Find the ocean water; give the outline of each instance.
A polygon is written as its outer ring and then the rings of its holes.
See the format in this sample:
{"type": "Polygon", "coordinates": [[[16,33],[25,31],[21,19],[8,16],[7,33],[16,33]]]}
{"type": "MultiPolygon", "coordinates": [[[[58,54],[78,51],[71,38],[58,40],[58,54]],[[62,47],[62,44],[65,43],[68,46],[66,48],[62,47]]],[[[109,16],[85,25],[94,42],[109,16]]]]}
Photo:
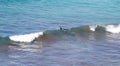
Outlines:
{"type": "Polygon", "coordinates": [[[118,0],[0,0],[0,66],[120,66],[120,47],[119,49],[120,43],[120,6],[120,1],[118,0]]]}
{"type": "Polygon", "coordinates": [[[100,24],[104,24],[119,23],[120,21],[120,3],[119,5],[120,1],[118,0],[91,0],[83,0],[85,1],[77,0],[57,0],[24,0],[0,0],[0,36],[8,36],[18,34],[22,34],[34,32],[57,29],[61,26],[65,28],[69,28],[76,27],[82,25],[100,24]]]}

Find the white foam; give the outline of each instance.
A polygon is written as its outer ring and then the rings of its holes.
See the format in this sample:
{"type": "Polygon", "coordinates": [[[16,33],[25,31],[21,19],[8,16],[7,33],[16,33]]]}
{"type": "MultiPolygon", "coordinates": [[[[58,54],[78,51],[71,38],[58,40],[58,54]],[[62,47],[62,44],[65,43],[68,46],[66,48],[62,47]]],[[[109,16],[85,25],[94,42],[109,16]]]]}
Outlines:
{"type": "MultiPolygon", "coordinates": [[[[101,25],[99,26],[105,27],[106,31],[113,33],[120,33],[120,24],[118,25],[101,25]]],[[[90,26],[90,30],[92,31],[96,31],[95,30],[98,25],[94,25],[96,26],[90,26]]]]}
{"type": "Polygon", "coordinates": [[[90,30],[92,31],[96,31],[95,30],[97,26],[97,25],[93,26],[90,26],[90,30]]]}
{"type": "Polygon", "coordinates": [[[120,33],[120,25],[116,26],[112,25],[108,25],[107,27],[106,25],[106,31],[113,33],[120,33]]]}
{"type": "Polygon", "coordinates": [[[38,33],[33,33],[21,35],[16,35],[8,37],[13,41],[20,42],[32,42],[33,40],[41,35],[43,35],[43,32],[36,32],[38,33]]]}

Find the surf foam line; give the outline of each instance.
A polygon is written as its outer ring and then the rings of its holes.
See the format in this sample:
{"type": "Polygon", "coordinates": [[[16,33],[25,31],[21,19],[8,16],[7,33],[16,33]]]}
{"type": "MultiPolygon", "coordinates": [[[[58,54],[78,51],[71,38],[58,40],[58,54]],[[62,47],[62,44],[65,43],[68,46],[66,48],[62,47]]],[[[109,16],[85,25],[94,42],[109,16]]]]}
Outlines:
{"type": "Polygon", "coordinates": [[[17,42],[31,42],[36,38],[37,38],[41,35],[43,35],[43,32],[36,32],[38,33],[33,33],[21,35],[16,35],[8,37],[10,38],[10,40],[17,42]]]}
{"type": "Polygon", "coordinates": [[[96,31],[96,28],[98,28],[98,26],[100,26],[104,28],[105,30],[106,31],[112,33],[120,33],[120,24],[116,25],[99,25],[90,26],[90,30],[92,31],[96,31]]]}

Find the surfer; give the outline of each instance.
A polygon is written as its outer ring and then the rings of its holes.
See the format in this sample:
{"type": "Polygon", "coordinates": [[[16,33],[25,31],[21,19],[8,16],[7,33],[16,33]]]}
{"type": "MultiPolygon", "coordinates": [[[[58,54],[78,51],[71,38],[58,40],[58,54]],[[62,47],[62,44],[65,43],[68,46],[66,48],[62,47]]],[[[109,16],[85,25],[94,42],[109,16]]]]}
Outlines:
{"type": "Polygon", "coordinates": [[[63,29],[60,25],[60,30],[64,30],[63,29]]]}
{"type": "Polygon", "coordinates": [[[69,29],[65,29],[60,26],[60,30],[63,31],[67,31],[69,29]]]}

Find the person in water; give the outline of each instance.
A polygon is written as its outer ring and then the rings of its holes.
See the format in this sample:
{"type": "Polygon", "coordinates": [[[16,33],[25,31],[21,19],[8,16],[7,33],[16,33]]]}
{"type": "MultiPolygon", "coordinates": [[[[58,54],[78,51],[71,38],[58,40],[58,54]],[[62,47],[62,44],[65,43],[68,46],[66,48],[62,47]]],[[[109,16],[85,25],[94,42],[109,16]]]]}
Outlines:
{"type": "Polygon", "coordinates": [[[64,30],[63,29],[60,25],[60,30],[64,30]]]}
{"type": "Polygon", "coordinates": [[[60,30],[61,30],[65,31],[69,29],[65,29],[60,26],[60,30]]]}

